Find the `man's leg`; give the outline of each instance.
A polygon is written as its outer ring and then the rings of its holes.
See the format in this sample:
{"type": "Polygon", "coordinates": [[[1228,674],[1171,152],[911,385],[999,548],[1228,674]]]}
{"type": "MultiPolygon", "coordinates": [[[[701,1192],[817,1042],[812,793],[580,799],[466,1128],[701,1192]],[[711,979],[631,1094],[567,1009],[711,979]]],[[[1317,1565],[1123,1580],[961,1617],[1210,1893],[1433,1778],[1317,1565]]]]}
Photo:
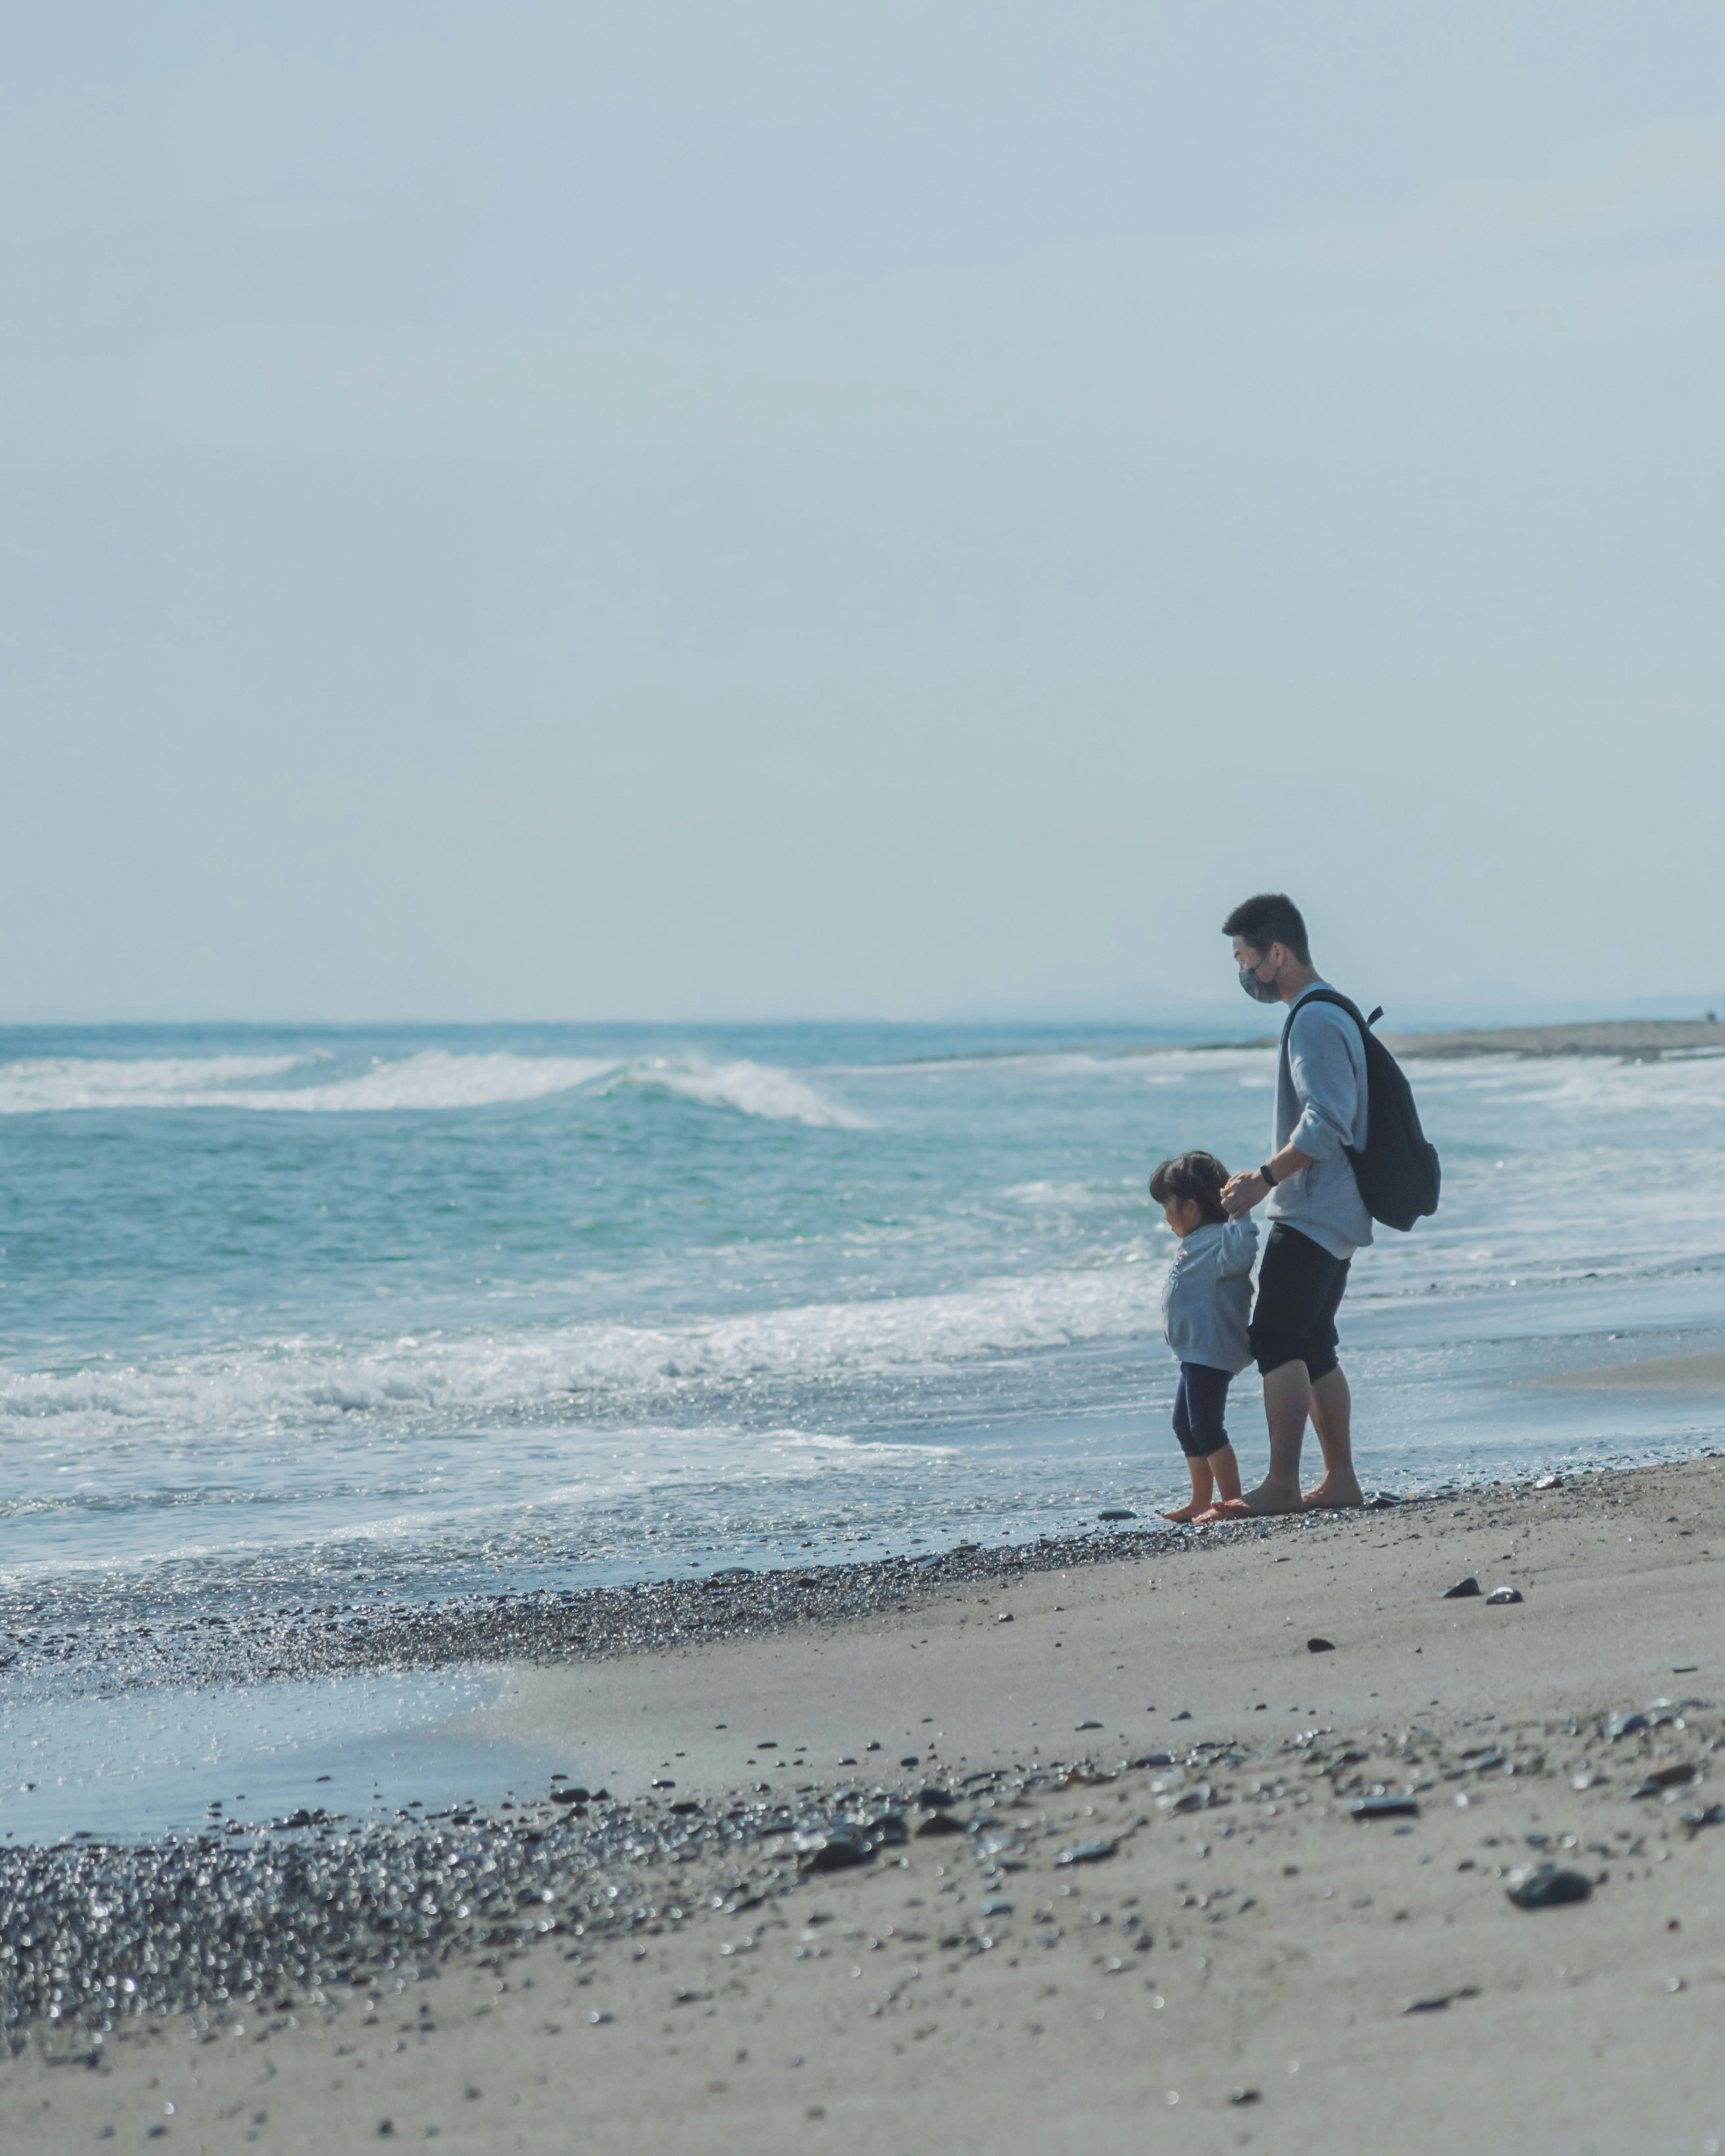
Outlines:
{"type": "Polygon", "coordinates": [[[1319,1483],[1303,1499],[1305,1506],[1314,1508],[1358,1507],[1363,1502],[1363,1494],[1354,1471],[1351,1449],[1351,1394],[1344,1373],[1338,1366],[1311,1385],[1311,1417],[1319,1440],[1325,1469],[1319,1483]]]}
{"type": "Polygon", "coordinates": [[[1270,1466],[1264,1482],[1240,1498],[1218,1507],[1216,1511],[1236,1516],[1291,1512],[1302,1509],[1299,1477],[1304,1431],[1312,1403],[1312,1389],[1304,1361],[1285,1362],[1263,1376],[1263,1387],[1270,1448],[1270,1466]]]}

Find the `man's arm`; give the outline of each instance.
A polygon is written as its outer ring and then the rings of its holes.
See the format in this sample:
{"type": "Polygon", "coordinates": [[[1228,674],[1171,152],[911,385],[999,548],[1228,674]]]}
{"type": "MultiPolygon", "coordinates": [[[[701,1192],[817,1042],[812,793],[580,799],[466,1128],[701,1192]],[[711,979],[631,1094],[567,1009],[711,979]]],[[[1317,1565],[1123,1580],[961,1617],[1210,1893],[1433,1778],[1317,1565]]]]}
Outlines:
{"type": "MultiPolygon", "coordinates": [[[[1347,1032],[1327,1016],[1335,1006],[1317,1005],[1296,1014],[1299,1024],[1290,1023],[1289,1072],[1301,1111],[1291,1140],[1266,1163],[1276,1183],[1315,1161],[1330,1158],[1350,1141],[1358,1097],[1358,1082],[1349,1052],[1349,1034],[1358,1030],[1344,1018],[1347,1032]]],[[[1231,1178],[1221,1194],[1224,1211],[1239,1218],[1266,1198],[1271,1186],[1256,1170],[1231,1178]]]]}
{"type": "MultiPolygon", "coordinates": [[[[1271,1186],[1257,1169],[1231,1176],[1220,1195],[1224,1209],[1231,1219],[1242,1217],[1267,1197],[1271,1186]]],[[[1277,1183],[1310,1163],[1312,1157],[1289,1142],[1266,1163],[1277,1183]]]]}

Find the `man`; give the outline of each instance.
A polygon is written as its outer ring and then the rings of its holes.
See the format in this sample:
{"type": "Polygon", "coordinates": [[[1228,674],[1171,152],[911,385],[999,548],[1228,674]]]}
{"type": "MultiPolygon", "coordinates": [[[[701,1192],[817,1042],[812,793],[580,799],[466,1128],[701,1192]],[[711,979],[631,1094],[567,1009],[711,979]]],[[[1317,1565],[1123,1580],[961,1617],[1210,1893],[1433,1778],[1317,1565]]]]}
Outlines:
{"type": "Polygon", "coordinates": [[[1215,1508],[1221,1514],[1263,1514],[1359,1505],[1363,1500],[1351,1454],[1351,1395],[1337,1358],[1336,1319],[1354,1250],[1372,1240],[1372,1223],[1346,1149],[1365,1145],[1368,1099],[1364,1049],[1354,1019],[1335,1004],[1305,1001],[1312,990],[1327,986],[1312,963],[1306,927],[1298,908],[1283,894],[1260,894],[1235,908],[1225,922],[1242,988],[1257,1000],[1287,1005],[1286,1044],[1274,1102],[1272,1153],[1262,1168],[1230,1178],[1221,1195],[1225,1211],[1238,1219],[1264,1201],[1271,1225],[1260,1267],[1249,1340],[1263,1382],[1270,1445],[1270,1471],[1260,1486],[1215,1508]],[[1319,1483],[1302,1496],[1299,1476],[1304,1432],[1308,1418],[1317,1430],[1325,1468],[1319,1483]]]}

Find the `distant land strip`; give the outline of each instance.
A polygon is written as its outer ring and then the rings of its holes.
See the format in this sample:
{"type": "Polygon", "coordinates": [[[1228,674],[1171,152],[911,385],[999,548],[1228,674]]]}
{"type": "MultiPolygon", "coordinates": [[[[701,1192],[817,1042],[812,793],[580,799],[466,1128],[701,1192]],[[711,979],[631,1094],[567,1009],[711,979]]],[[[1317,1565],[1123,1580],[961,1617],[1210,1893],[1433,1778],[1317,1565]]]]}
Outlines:
{"type": "MultiPolygon", "coordinates": [[[[1384,1043],[1399,1056],[1450,1059],[1491,1055],[1507,1055],[1529,1058],[1582,1055],[1642,1061],[1710,1053],[1725,1055],[1725,1024],[1714,1018],[1700,1019],[1626,1020],[1411,1033],[1384,1032],[1384,1043]]],[[[1275,1048],[1278,1035],[1190,1045],[1208,1050],[1275,1048]]],[[[1127,1053],[1158,1054],[1176,1051],[1183,1044],[1155,1044],[1127,1053]]]]}

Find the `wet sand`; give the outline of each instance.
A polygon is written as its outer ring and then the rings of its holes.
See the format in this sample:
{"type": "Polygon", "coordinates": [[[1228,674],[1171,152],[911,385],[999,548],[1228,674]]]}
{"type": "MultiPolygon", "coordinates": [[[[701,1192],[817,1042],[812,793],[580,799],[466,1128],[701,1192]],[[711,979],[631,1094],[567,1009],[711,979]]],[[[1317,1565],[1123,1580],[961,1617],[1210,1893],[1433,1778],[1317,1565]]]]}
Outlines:
{"type": "Polygon", "coordinates": [[[0,1924],[8,2002],[35,2001],[0,2072],[0,2146],[46,2150],[155,2140],[182,2149],[345,2150],[404,2140],[474,2151],[1092,2147],[1131,2137],[1173,2150],[1524,2149],[1699,2150],[1725,2133],[1716,2033],[1725,2004],[1725,1810],[1712,1765],[1725,1730],[1725,1473],[1714,1458],[1688,1466],[1429,1500],[1363,1516],[1235,1530],[1103,1562],[969,1574],[875,1609],[669,1647],[522,1665],[507,1713],[603,1765],[611,1796],[362,1834],[334,1824],[181,1846],[182,1891],[158,1890],[139,1945],[120,1947],[120,1888],[153,1860],[107,1851],[39,1859],[34,1903],[13,1899],[0,1924]],[[177,2011],[105,2011],[91,1983],[121,1983],[123,1956],[172,1958],[183,1996],[222,1876],[251,1866],[220,1922],[262,1969],[290,1881],[347,1913],[302,1944],[301,1967],[177,2011]],[[1589,1899],[1530,1913],[1511,1905],[1502,1873],[1545,1858],[1584,1874],[1589,1899]],[[1522,1592],[1515,1606],[1440,1598],[1463,1573],[1522,1592]],[[1358,1821],[1349,1806],[1374,1790],[1409,1799],[1418,1814],[1358,1821]],[[347,1983],[316,1955],[347,1937],[347,1983]],[[1612,1736],[1607,1717],[1633,1708],[1648,1724],[1612,1736]]]}
{"type": "Polygon", "coordinates": [[[1725,1352],[1713,1352],[1622,1363],[1594,1369],[1549,1375],[1527,1382],[1547,1389],[1647,1391],[1693,1391],[1725,1396],[1725,1352]]]}

